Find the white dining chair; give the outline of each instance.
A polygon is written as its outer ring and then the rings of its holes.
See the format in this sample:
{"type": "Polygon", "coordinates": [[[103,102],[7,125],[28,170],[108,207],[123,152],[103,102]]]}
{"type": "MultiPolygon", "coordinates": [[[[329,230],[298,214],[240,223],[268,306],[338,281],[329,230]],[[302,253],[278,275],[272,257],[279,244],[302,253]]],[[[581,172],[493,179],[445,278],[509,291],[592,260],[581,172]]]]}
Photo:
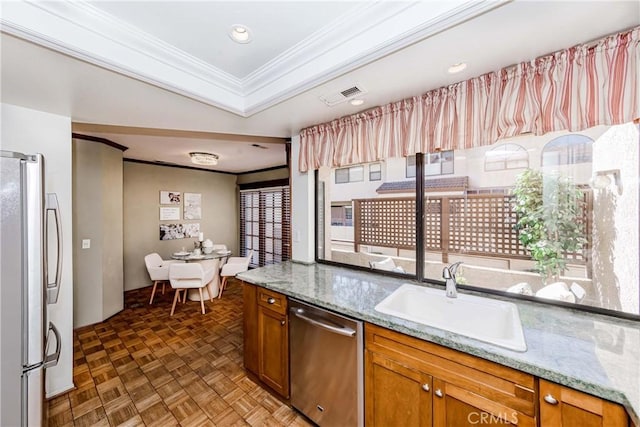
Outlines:
{"type": "Polygon", "coordinates": [[[165,290],[165,285],[169,280],[169,265],[176,263],[182,263],[182,261],[174,260],[163,260],[158,253],[151,253],[144,257],[145,264],[150,278],[153,282],[153,286],[149,304],[153,303],[154,296],[156,292],[158,283],[162,283],[162,293],[164,296],[165,290]]]}
{"type": "Polygon", "coordinates": [[[202,290],[206,286],[214,279],[215,269],[213,265],[204,265],[200,263],[184,263],[182,264],[171,264],[169,271],[169,278],[171,286],[176,290],[170,315],[173,316],[176,304],[180,297],[180,291],[184,292],[183,303],[186,302],[187,291],[191,289],[199,289],[200,301],[202,314],[205,314],[205,308],[202,290]]]}
{"type": "MultiPolygon", "coordinates": [[[[207,284],[206,291],[206,298],[212,302],[219,295],[220,285],[220,263],[222,260],[218,258],[213,259],[201,261],[200,263],[205,271],[210,269],[214,272],[212,280],[207,284]]],[[[189,299],[193,299],[193,297],[189,299]]]]}
{"type": "Polygon", "coordinates": [[[221,281],[219,296],[217,297],[221,298],[224,290],[226,286],[227,281],[229,277],[234,277],[238,274],[242,272],[247,271],[253,255],[255,250],[251,249],[245,257],[229,257],[226,263],[222,267],[220,274],[222,280],[221,281]]]}

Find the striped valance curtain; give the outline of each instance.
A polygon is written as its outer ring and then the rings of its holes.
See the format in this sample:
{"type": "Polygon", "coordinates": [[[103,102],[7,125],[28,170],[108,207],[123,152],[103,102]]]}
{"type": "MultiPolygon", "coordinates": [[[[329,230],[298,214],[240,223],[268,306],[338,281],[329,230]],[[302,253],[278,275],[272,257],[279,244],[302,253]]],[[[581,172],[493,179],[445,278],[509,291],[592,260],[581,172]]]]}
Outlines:
{"type": "Polygon", "coordinates": [[[425,94],[375,108],[304,129],[300,134],[301,145],[299,167],[301,172],[325,166],[333,167],[374,161],[388,158],[452,149],[462,149],[491,144],[498,140],[528,132],[538,135],[557,130],[578,131],[598,125],[611,125],[629,122],[640,117],[640,41],[640,26],[632,30],[607,37],[596,42],[577,46],[465,81],[431,91],[425,94]]]}

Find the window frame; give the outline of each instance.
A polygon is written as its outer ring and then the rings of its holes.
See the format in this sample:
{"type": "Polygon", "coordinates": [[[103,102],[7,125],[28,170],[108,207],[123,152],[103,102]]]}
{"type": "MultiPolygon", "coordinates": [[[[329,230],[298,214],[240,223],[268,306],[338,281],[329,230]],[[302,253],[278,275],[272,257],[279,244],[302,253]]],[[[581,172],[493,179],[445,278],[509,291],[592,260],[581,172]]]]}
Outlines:
{"type": "Polygon", "coordinates": [[[544,145],[541,151],[540,163],[541,167],[561,167],[593,162],[593,146],[594,140],[588,136],[580,134],[569,134],[559,136],[551,140],[544,145]],[[555,157],[558,161],[554,163],[545,163],[545,156],[548,160],[550,153],[556,153],[555,157]],[[584,150],[580,161],[575,161],[574,158],[578,157],[576,151],[584,150]],[[576,143],[567,142],[563,141],[574,138],[582,140],[576,143]],[[586,161],[584,159],[588,155],[590,160],[586,161]]]}
{"type": "Polygon", "coordinates": [[[334,175],[334,184],[344,184],[358,182],[363,182],[365,174],[364,169],[364,165],[353,165],[355,166],[350,166],[336,169],[334,175]],[[357,169],[362,169],[362,174],[361,179],[352,179],[352,171],[357,169]],[[347,181],[338,181],[338,171],[345,172],[346,170],[347,177],[347,181]]]}
{"type": "MultiPolygon", "coordinates": [[[[424,159],[429,159],[429,161],[424,163],[423,169],[424,171],[424,175],[429,177],[455,174],[455,150],[444,150],[431,153],[421,153],[424,159]],[[438,165],[439,173],[428,173],[427,170],[430,169],[426,166],[432,166],[434,165],[438,165]],[[443,164],[451,162],[451,171],[443,172],[443,164]],[[438,156],[439,161],[433,163],[431,160],[433,156],[438,156]],[[450,155],[452,157],[449,161],[446,157],[450,155]]],[[[410,175],[410,167],[417,170],[417,161],[414,160],[415,164],[413,166],[409,164],[411,158],[415,159],[416,155],[406,156],[405,175],[406,178],[415,178],[417,175],[417,171],[410,175]]]]}
{"type": "Polygon", "coordinates": [[[249,262],[251,267],[259,267],[291,259],[291,188],[288,182],[279,182],[280,185],[262,187],[253,185],[241,186],[238,197],[239,211],[239,243],[241,256],[246,256],[248,250],[254,249],[253,259],[249,262]],[[246,234],[246,222],[244,218],[244,209],[246,205],[243,199],[245,194],[257,197],[257,205],[252,204],[250,209],[258,209],[258,219],[249,221],[252,225],[252,234],[246,234]],[[274,204],[268,206],[268,197],[279,193],[279,201],[273,200],[274,204]],[[251,248],[246,245],[245,236],[251,236],[251,248]],[[267,251],[267,240],[271,240],[272,244],[271,250],[267,251]],[[272,209],[272,217],[268,219],[267,209],[272,209]],[[268,236],[268,227],[270,223],[272,228],[272,235],[268,236]],[[253,238],[258,238],[258,247],[254,247],[253,238]],[[276,213],[279,209],[280,220],[276,222],[276,213]],[[277,225],[280,225],[280,234],[276,233],[277,225]],[[279,252],[276,248],[277,240],[280,242],[279,252]],[[254,234],[256,224],[258,228],[258,234],[254,234]],[[268,263],[268,256],[272,258],[268,263]],[[257,259],[257,263],[253,263],[254,259],[257,259]]]}
{"type": "MultiPolygon", "coordinates": [[[[502,143],[485,152],[484,157],[484,172],[496,172],[508,170],[525,169],[529,167],[530,159],[529,152],[525,148],[518,144],[512,143],[502,143]],[[506,155],[503,161],[504,165],[502,168],[494,169],[488,169],[487,166],[489,162],[486,154],[496,151],[501,148],[507,147],[508,146],[518,147],[518,151],[522,151],[526,154],[526,158],[527,166],[521,166],[509,167],[509,162],[514,160],[508,159],[506,155]]],[[[493,161],[490,163],[500,163],[497,161],[493,161]]]]}
{"type": "Polygon", "coordinates": [[[373,163],[369,164],[369,181],[381,181],[382,179],[382,166],[380,162],[376,162],[378,163],[373,163]],[[376,171],[372,171],[372,169],[370,169],[374,166],[378,166],[378,170],[376,171]],[[378,174],[378,177],[374,179],[373,177],[372,179],[372,174],[378,174]]]}
{"type": "MultiPolygon", "coordinates": [[[[316,168],[314,175],[314,258],[317,263],[380,275],[403,279],[408,279],[437,286],[445,289],[445,281],[424,277],[424,269],[416,268],[415,274],[397,272],[393,271],[375,270],[366,267],[319,258],[320,249],[324,252],[324,243],[320,247],[319,236],[324,236],[325,230],[320,231],[319,222],[326,213],[320,215],[318,211],[318,202],[320,195],[320,187],[324,188],[324,183],[319,180],[319,172],[316,168]]],[[[518,301],[527,301],[537,304],[552,306],[592,313],[636,321],[640,321],[640,314],[636,314],[598,307],[536,297],[465,284],[458,284],[458,288],[461,289],[518,301]]],[[[423,170],[422,152],[415,155],[416,161],[415,191],[416,199],[416,265],[423,265],[425,260],[424,239],[424,224],[422,220],[425,209],[423,197],[417,196],[424,193],[426,177],[423,170]]]]}

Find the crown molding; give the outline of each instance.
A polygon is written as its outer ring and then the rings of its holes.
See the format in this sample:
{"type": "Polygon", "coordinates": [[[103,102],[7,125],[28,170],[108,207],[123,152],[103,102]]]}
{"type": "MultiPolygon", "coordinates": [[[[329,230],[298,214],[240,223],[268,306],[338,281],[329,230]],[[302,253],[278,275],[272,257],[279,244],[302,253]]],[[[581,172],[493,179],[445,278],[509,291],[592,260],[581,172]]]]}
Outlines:
{"type": "Polygon", "coordinates": [[[77,1],[34,1],[4,2],[0,24],[2,31],[79,59],[245,117],[252,115],[341,75],[503,4],[500,0],[451,0],[444,2],[365,2],[357,6],[242,79],[225,72],[106,13],[89,3],[77,1]]]}
{"type": "Polygon", "coordinates": [[[473,1],[463,0],[444,2],[430,2],[420,1],[409,3],[382,2],[368,3],[349,12],[247,76],[243,82],[247,99],[245,113],[251,115],[337,77],[486,12],[510,1],[494,0],[473,1]]]}
{"type": "Polygon", "coordinates": [[[237,114],[243,115],[244,105],[242,83],[239,79],[212,66],[134,27],[114,18],[88,3],[75,1],[19,1],[21,2],[3,2],[0,23],[2,31],[87,62],[125,75],[237,114]]]}

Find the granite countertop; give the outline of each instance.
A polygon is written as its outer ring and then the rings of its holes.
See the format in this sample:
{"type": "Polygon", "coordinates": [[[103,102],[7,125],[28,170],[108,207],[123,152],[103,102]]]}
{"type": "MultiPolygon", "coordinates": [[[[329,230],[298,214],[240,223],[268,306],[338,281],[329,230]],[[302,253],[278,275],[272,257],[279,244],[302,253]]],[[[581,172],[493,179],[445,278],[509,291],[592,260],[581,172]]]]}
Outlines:
{"type": "Polygon", "coordinates": [[[333,311],[502,364],[575,389],[624,405],[636,424],[640,424],[640,322],[622,319],[564,308],[511,299],[518,307],[527,345],[527,352],[517,352],[479,341],[460,335],[377,312],[373,307],[404,283],[420,284],[419,282],[322,264],[303,264],[292,261],[247,271],[238,275],[239,279],[333,311]]]}

